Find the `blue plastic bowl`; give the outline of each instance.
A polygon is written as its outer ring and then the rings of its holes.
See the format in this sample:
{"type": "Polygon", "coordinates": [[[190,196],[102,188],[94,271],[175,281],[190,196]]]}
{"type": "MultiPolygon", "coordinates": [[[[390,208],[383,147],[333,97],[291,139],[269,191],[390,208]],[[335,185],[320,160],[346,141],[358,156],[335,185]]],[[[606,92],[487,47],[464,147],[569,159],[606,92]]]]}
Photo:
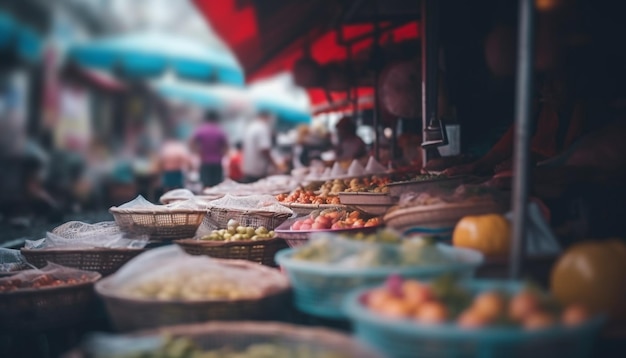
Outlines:
{"type": "Polygon", "coordinates": [[[289,249],[278,252],[275,257],[275,261],[285,270],[288,275],[294,290],[295,305],[301,311],[314,315],[332,319],[342,319],[346,318],[342,307],[346,294],[358,288],[382,284],[390,274],[397,274],[405,278],[425,280],[434,278],[447,273],[454,273],[464,277],[472,277],[477,267],[483,262],[483,255],[477,251],[461,248],[457,248],[442,244],[437,244],[443,252],[455,258],[456,262],[452,264],[447,264],[424,266],[390,267],[356,268],[337,267],[329,264],[295,260],[291,257],[300,249],[289,249]]]}
{"type": "MultiPolygon", "coordinates": [[[[356,290],[347,295],[344,305],[344,311],[352,322],[355,334],[361,341],[366,342],[391,358],[469,357],[488,358],[512,358],[516,357],[549,358],[565,357],[569,358],[586,357],[590,355],[594,340],[605,320],[604,317],[596,317],[577,327],[556,326],[542,330],[528,331],[518,327],[489,327],[472,330],[464,329],[453,323],[437,325],[425,325],[414,321],[386,318],[371,311],[362,304],[361,297],[372,288],[356,290]]],[[[493,289],[512,293],[522,289],[522,284],[503,281],[475,280],[463,284],[474,293],[493,289]]]]}

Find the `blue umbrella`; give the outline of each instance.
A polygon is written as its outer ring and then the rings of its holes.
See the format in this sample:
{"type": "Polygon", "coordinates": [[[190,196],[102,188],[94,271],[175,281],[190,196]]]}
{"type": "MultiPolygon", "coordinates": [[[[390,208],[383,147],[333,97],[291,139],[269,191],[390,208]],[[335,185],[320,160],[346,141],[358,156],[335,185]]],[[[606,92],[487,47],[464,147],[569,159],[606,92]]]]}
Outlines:
{"type": "Polygon", "coordinates": [[[303,89],[294,85],[293,80],[290,74],[283,73],[266,80],[259,81],[250,85],[249,92],[257,111],[267,111],[274,114],[280,123],[286,125],[309,124],[311,120],[310,101],[307,92],[303,89]]]}
{"type": "Polygon", "coordinates": [[[95,41],[72,47],[68,53],[69,58],[85,66],[111,70],[118,68],[126,75],[141,77],[151,77],[160,75],[166,70],[171,70],[181,77],[205,80],[213,80],[217,82],[238,85],[244,85],[244,75],[238,62],[229,50],[216,40],[213,44],[203,44],[187,38],[165,33],[155,32],[147,32],[99,39],[95,41]]]}
{"type": "Polygon", "coordinates": [[[15,19],[10,15],[0,11],[0,49],[5,49],[10,46],[15,48],[16,53],[24,60],[33,61],[39,58],[41,53],[42,43],[41,37],[31,28],[15,21],[15,19]]]}
{"type": "Polygon", "coordinates": [[[169,76],[165,76],[164,78],[154,82],[153,87],[163,96],[181,101],[198,106],[204,109],[209,109],[244,108],[251,105],[250,99],[246,90],[240,87],[218,84],[203,84],[195,82],[177,80],[169,76]]]}

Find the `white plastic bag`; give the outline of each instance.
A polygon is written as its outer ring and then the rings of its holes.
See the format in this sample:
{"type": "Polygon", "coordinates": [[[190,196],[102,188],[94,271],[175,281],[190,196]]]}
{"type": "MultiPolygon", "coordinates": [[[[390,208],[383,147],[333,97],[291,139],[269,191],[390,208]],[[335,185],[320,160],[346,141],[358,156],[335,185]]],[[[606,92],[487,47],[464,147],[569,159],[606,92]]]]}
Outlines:
{"type": "Polygon", "coordinates": [[[257,299],[287,287],[288,283],[287,278],[275,270],[258,265],[243,264],[239,261],[229,260],[219,260],[204,256],[195,256],[187,254],[177,246],[169,246],[151,250],[138,256],[127,263],[116,273],[108,278],[109,282],[107,290],[117,295],[126,297],[170,301],[201,301],[222,300],[257,299]]]}

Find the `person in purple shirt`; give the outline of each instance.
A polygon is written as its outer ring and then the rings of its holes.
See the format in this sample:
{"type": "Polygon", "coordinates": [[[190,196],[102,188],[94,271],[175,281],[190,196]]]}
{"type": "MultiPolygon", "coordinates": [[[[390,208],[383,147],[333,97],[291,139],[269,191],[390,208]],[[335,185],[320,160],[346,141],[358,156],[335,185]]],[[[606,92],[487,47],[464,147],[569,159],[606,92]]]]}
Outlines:
{"type": "Polygon", "coordinates": [[[205,114],[204,123],[198,127],[192,137],[192,141],[191,145],[194,152],[199,153],[201,161],[200,174],[200,178],[204,187],[210,187],[219,184],[223,179],[223,172],[222,159],[227,152],[228,148],[228,141],[224,132],[218,124],[219,120],[218,112],[210,111],[205,114]]]}

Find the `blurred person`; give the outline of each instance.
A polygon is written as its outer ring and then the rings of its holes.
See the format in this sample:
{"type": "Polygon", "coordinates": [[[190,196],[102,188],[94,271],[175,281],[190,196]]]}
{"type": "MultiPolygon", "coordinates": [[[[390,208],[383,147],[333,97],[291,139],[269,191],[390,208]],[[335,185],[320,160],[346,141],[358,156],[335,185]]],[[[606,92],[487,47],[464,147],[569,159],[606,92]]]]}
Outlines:
{"type": "Polygon", "coordinates": [[[219,125],[220,115],[214,111],[208,111],[204,117],[204,123],[198,127],[192,136],[191,141],[191,146],[194,152],[198,153],[200,157],[200,179],[204,187],[210,187],[218,184],[224,179],[224,173],[222,161],[228,150],[228,141],[225,133],[219,125]]]}
{"type": "Polygon", "coordinates": [[[364,157],[368,154],[366,144],[356,133],[357,128],[351,117],[346,116],[340,119],[336,125],[337,134],[338,138],[338,142],[335,148],[336,160],[339,161],[350,161],[364,157]]]}
{"type": "Polygon", "coordinates": [[[302,125],[297,128],[297,135],[296,144],[293,149],[293,162],[295,168],[302,167],[310,167],[314,162],[323,160],[321,158],[322,153],[332,146],[331,145],[329,134],[324,132],[323,128],[310,127],[306,125],[302,125]]]}
{"type": "Polygon", "coordinates": [[[163,144],[160,152],[159,165],[161,173],[161,182],[164,192],[185,187],[185,173],[192,168],[191,154],[184,142],[174,138],[168,138],[163,144]]]}
{"type": "Polygon", "coordinates": [[[240,181],[243,179],[242,164],[242,152],[243,146],[241,142],[237,142],[234,149],[233,153],[230,155],[229,160],[228,169],[229,167],[229,178],[235,181],[240,181]]]}
{"type": "MultiPolygon", "coordinates": [[[[565,38],[557,22],[551,22],[550,18],[540,17],[538,24],[535,62],[536,80],[536,92],[534,102],[534,131],[531,141],[531,160],[533,165],[541,161],[555,156],[570,146],[581,136],[588,121],[587,117],[590,112],[586,99],[578,93],[584,68],[572,68],[571,63],[567,61],[565,42],[565,38]]],[[[487,37],[485,47],[485,56],[491,72],[496,76],[513,76],[515,67],[516,31],[510,26],[498,26],[487,37]]],[[[513,151],[514,132],[512,124],[507,131],[493,147],[481,158],[474,162],[446,169],[444,173],[448,175],[479,174],[478,175],[510,170],[513,151]]]]}
{"type": "Polygon", "coordinates": [[[246,128],[243,138],[243,148],[242,169],[243,177],[242,182],[247,183],[254,182],[269,175],[271,167],[278,170],[279,166],[272,156],[271,152],[273,139],[271,125],[272,127],[273,117],[268,111],[263,111],[258,114],[246,128]]]}
{"type": "Polygon", "coordinates": [[[413,131],[406,131],[398,136],[398,145],[402,152],[402,158],[404,163],[414,168],[421,169],[423,165],[422,164],[422,149],[421,145],[422,141],[422,137],[417,133],[413,131]]]}

